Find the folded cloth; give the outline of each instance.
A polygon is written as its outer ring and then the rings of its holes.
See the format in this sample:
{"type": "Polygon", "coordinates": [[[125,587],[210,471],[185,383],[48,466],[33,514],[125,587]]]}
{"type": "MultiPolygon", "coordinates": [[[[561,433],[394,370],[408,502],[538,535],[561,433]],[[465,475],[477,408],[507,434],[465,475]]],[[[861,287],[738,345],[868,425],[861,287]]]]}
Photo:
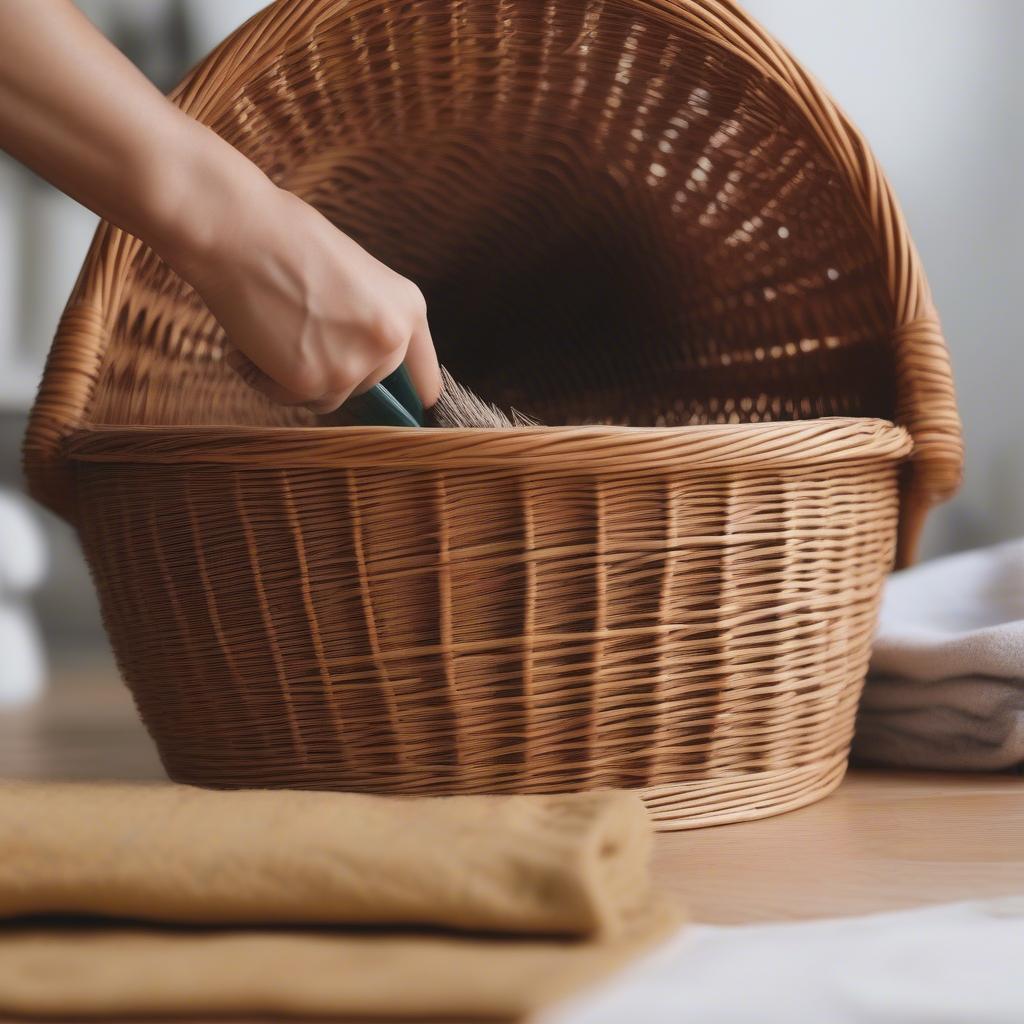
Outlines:
{"type": "Polygon", "coordinates": [[[0,789],[0,915],[9,919],[0,930],[0,1014],[102,1016],[229,1014],[355,1017],[451,1016],[516,1019],[613,968],[667,928],[671,916],[655,908],[648,887],[649,824],[639,797],[615,791],[563,796],[409,799],[287,791],[214,792],[173,785],[4,783],[0,789]],[[31,914],[90,914],[141,922],[129,924],[9,920],[31,914]]]}
{"type": "Polygon", "coordinates": [[[636,937],[598,943],[456,936],[272,931],[183,932],[119,928],[71,930],[0,929],[0,1017],[68,1019],[179,1019],[220,1017],[405,1021],[521,1021],[616,972],[668,930],[662,918],[658,928],[636,937]]]}
{"type": "Polygon", "coordinates": [[[0,488],[0,653],[0,707],[24,704],[37,696],[42,689],[45,673],[43,654],[37,627],[26,594],[39,585],[45,574],[47,558],[45,539],[25,499],[14,493],[0,488]]]}
{"type": "Polygon", "coordinates": [[[0,710],[25,704],[36,698],[43,689],[46,671],[41,641],[30,607],[15,602],[22,599],[0,597],[0,687],[0,710]]]}
{"type": "Polygon", "coordinates": [[[959,770],[1000,770],[1024,764],[1024,539],[944,558],[893,575],[886,588],[867,681],[859,713],[853,751],[857,758],[906,767],[959,770]]]}
{"type": "Polygon", "coordinates": [[[47,554],[45,538],[26,499],[13,492],[0,489],[0,599],[29,592],[41,583],[46,572],[47,554]]]}

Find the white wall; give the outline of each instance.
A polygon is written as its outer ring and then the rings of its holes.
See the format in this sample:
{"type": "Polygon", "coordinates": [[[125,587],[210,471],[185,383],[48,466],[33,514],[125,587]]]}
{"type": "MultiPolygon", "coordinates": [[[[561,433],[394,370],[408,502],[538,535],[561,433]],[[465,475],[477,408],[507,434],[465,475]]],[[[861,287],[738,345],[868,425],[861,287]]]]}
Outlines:
{"type": "Polygon", "coordinates": [[[1008,0],[747,0],[746,8],[822,80],[867,137],[885,167],[900,198],[929,276],[951,349],[968,447],[965,483],[959,497],[932,516],[925,553],[970,546],[1024,533],[1024,170],[1024,1],[1008,0]]]}

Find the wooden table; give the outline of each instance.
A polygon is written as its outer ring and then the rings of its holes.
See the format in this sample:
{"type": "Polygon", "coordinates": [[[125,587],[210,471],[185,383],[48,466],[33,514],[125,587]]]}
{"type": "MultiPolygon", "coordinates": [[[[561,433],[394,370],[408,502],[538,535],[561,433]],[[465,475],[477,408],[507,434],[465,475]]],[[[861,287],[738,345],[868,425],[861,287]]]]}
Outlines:
{"type": "MultiPolygon", "coordinates": [[[[929,903],[1024,893],[1024,777],[1009,775],[958,775],[871,771],[854,769],[834,795],[813,806],[766,820],[658,836],[654,866],[660,886],[683,899],[695,920],[712,923],[763,921],[865,913],[929,903]]],[[[101,659],[58,668],[45,699],[18,712],[0,712],[0,777],[159,780],[165,777],[155,752],[110,661],[101,659]]]]}

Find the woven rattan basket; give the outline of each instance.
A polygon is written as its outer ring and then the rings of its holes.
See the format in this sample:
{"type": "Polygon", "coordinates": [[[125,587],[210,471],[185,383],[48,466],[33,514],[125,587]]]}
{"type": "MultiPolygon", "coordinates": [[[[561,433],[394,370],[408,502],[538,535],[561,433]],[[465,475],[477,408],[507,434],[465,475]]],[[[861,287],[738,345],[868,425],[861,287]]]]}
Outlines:
{"type": "Polygon", "coordinates": [[[890,188],[862,139],[809,76],[736,7],[713,0],[407,0],[286,0],[266,10],[228,39],[174,94],[178,102],[425,290],[442,361],[478,392],[566,426],[498,432],[329,427],[252,394],[225,368],[221,333],[192,292],[135,239],[101,226],[56,337],[25,446],[33,493],[78,526],[122,671],[173,778],[206,785],[325,787],[402,793],[537,792],[615,785],[641,789],[663,828],[750,818],[798,806],[830,791],[843,773],[882,580],[895,555],[910,559],[926,507],[954,491],[962,450],[947,356],[925,281],[890,188]]]}

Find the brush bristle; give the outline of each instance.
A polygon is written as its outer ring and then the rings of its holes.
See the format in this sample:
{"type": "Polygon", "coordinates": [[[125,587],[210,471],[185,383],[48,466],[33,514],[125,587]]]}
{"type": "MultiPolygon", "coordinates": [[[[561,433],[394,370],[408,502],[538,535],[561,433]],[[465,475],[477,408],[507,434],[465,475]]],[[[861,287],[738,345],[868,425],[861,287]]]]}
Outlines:
{"type": "Polygon", "coordinates": [[[431,411],[434,426],[449,428],[467,428],[510,429],[520,427],[538,426],[537,421],[514,409],[508,413],[481,398],[464,385],[454,379],[447,369],[441,367],[442,386],[439,398],[431,411]]]}

